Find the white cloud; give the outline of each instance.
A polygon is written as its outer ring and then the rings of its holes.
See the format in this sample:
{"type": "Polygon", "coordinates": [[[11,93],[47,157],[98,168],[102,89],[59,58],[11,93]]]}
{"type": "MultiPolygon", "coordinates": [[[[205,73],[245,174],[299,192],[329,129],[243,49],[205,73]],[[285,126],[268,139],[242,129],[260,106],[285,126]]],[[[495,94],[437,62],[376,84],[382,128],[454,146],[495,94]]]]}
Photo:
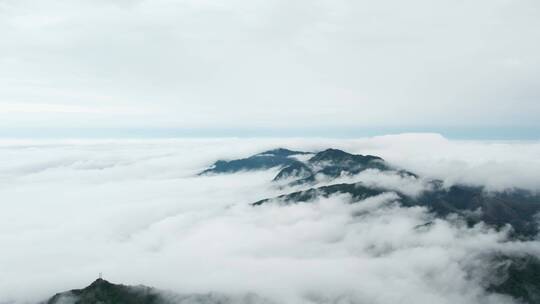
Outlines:
{"type": "Polygon", "coordinates": [[[367,169],[355,175],[346,175],[346,174],[334,179],[322,176],[319,180],[320,184],[325,185],[345,183],[360,183],[368,187],[380,188],[399,192],[409,196],[419,196],[423,191],[432,189],[432,185],[430,185],[429,180],[421,177],[415,177],[401,174],[396,171],[382,171],[375,169],[367,169]]]}
{"type": "MultiPolygon", "coordinates": [[[[3,142],[0,146],[0,194],[2,201],[0,216],[0,269],[5,280],[0,280],[1,300],[37,300],[63,290],[85,286],[101,272],[112,281],[127,284],[145,284],[185,293],[214,291],[235,294],[251,292],[285,303],[328,303],[339,299],[353,303],[395,303],[401,301],[420,303],[509,303],[509,298],[486,294],[481,287],[485,280],[481,262],[491,252],[540,254],[538,242],[506,242],[505,233],[492,231],[480,225],[470,229],[456,220],[435,219],[422,208],[401,208],[395,202],[396,196],[389,193],[353,205],[347,204],[347,195],[330,197],[311,204],[299,204],[285,207],[270,204],[252,208],[249,203],[281,193],[269,183],[278,170],[200,177],[194,174],[216,159],[240,157],[282,145],[299,149],[314,149],[331,146],[349,147],[353,151],[370,150],[381,152],[397,163],[406,155],[418,153],[421,145],[431,146],[433,139],[414,135],[353,141],[277,140],[224,140],[72,141],[3,142]],[[434,225],[420,229],[416,227],[432,220],[434,225]]],[[[473,155],[459,152],[479,148],[486,152],[487,160],[519,155],[522,163],[537,150],[537,144],[505,144],[504,149],[492,144],[451,142],[439,140],[454,149],[447,154],[465,161],[480,161],[473,155]]],[[[363,181],[416,189],[414,182],[399,180],[392,176],[379,177],[371,171],[359,177],[363,181]]],[[[426,155],[420,154],[408,164],[415,165],[426,155]]]]}
{"type": "Polygon", "coordinates": [[[381,156],[390,162],[424,176],[442,179],[448,184],[461,183],[484,185],[491,190],[500,190],[505,188],[518,187],[534,190],[540,190],[538,180],[538,173],[540,169],[540,141],[455,141],[449,140],[437,134],[402,134],[400,135],[381,136],[368,139],[355,141],[354,145],[350,145],[352,151],[375,154],[381,156]]]}

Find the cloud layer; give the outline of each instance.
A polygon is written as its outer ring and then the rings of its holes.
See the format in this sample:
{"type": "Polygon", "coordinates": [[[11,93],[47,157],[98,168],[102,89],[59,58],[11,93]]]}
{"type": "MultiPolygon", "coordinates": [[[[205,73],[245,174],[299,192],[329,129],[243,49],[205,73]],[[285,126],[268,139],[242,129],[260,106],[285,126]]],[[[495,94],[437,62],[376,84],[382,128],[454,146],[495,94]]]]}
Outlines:
{"type": "MultiPolygon", "coordinates": [[[[383,156],[394,164],[419,173],[447,178],[447,182],[465,181],[497,187],[509,181],[515,186],[534,186],[537,180],[531,170],[538,168],[537,156],[540,143],[522,143],[453,142],[435,135],[401,135],[348,141],[328,140],[237,140],[57,141],[3,141],[0,146],[0,195],[2,199],[0,217],[0,286],[1,302],[13,300],[19,302],[42,299],[58,291],[85,286],[101,272],[112,281],[127,284],[145,284],[183,293],[216,291],[231,294],[254,292],[266,298],[286,303],[395,303],[399,301],[421,303],[507,303],[511,300],[501,295],[487,294],[483,288],[490,278],[485,266],[486,256],[495,252],[513,255],[531,254],[540,255],[539,242],[508,242],[504,231],[496,232],[480,225],[469,229],[456,218],[435,219],[422,208],[402,208],[396,201],[397,195],[387,193],[350,206],[346,195],[321,199],[314,203],[286,206],[267,205],[253,208],[248,203],[279,194],[281,190],[269,183],[278,171],[248,172],[230,175],[196,176],[197,172],[217,159],[241,157],[279,146],[308,150],[330,147],[345,148],[350,151],[383,156]],[[494,172],[504,172],[509,176],[492,180],[494,172]],[[493,167],[493,171],[484,172],[486,167],[493,167]]],[[[421,181],[401,180],[369,171],[355,178],[367,183],[383,184],[391,188],[405,188],[412,193],[421,189],[421,181]]]]}
{"type": "Polygon", "coordinates": [[[0,6],[0,78],[4,84],[0,90],[0,126],[12,128],[67,127],[97,128],[110,127],[264,128],[393,127],[428,127],[538,128],[540,52],[539,36],[540,10],[537,1],[480,0],[471,2],[411,0],[361,1],[339,0],[202,1],[184,0],[45,1],[1,0],[0,6]]]}

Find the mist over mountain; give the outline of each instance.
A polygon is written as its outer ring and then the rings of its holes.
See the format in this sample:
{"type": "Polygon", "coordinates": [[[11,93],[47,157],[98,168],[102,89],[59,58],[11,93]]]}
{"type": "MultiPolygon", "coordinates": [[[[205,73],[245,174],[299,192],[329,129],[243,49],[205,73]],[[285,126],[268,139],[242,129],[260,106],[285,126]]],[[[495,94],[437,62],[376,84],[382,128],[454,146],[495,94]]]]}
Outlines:
{"type": "MultiPolygon", "coordinates": [[[[406,206],[424,206],[440,216],[446,216],[453,213],[463,216],[471,225],[480,222],[494,225],[500,228],[508,224],[514,229],[517,236],[534,237],[538,232],[538,219],[537,215],[540,211],[540,196],[536,192],[523,189],[506,189],[502,191],[486,191],[481,187],[476,187],[456,184],[446,188],[441,180],[428,180],[422,193],[413,196],[403,193],[398,189],[389,189],[382,186],[372,186],[366,185],[361,182],[334,184],[330,186],[314,187],[282,195],[274,199],[282,203],[293,203],[314,201],[319,196],[327,197],[337,194],[349,194],[354,202],[361,201],[369,197],[374,196],[387,192],[395,192],[400,196],[402,203],[406,206]]],[[[368,156],[351,154],[338,149],[328,149],[316,153],[293,151],[281,148],[274,150],[263,152],[244,159],[225,161],[221,160],[217,162],[210,168],[200,174],[219,173],[230,173],[273,168],[278,167],[280,171],[272,181],[290,179],[289,186],[300,185],[308,183],[312,185],[318,180],[327,179],[333,179],[344,176],[352,176],[371,169],[374,174],[391,172],[399,178],[408,178],[417,179],[418,175],[403,170],[392,168],[380,157],[369,155],[368,156]],[[296,155],[312,155],[304,162],[290,157],[296,155]]],[[[266,199],[253,203],[255,206],[270,202],[273,199],[266,199]]]]}
{"type": "Polygon", "coordinates": [[[540,145],[536,142],[454,142],[435,135],[406,134],[355,140],[313,139],[223,139],[99,141],[3,141],[0,146],[0,193],[6,203],[0,217],[0,267],[8,280],[0,280],[0,303],[92,303],[97,301],[113,303],[121,298],[130,303],[386,303],[406,302],[423,303],[537,303],[539,291],[538,192],[536,174],[540,145]],[[88,285],[102,271],[108,280],[88,285]]]}
{"type": "Polygon", "coordinates": [[[40,304],[90,304],[96,303],[111,304],[122,303],[145,304],[274,304],[268,300],[263,299],[253,294],[249,294],[241,296],[229,296],[221,294],[210,293],[206,294],[191,294],[183,295],[150,287],[140,285],[136,286],[129,286],[111,283],[101,278],[99,278],[83,289],[76,289],[56,294],[47,301],[40,304]]]}
{"type": "Polygon", "coordinates": [[[0,0],[0,304],[527,304],[540,304],[540,0],[293,0],[0,0]]]}
{"type": "MultiPolygon", "coordinates": [[[[383,186],[369,186],[361,182],[353,183],[342,183],[310,188],[254,202],[253,206],[274,203],[282,205],[314,202],[321,197],[327,198],[336,195],[348,194],[348,203],[364,203],[368,199],[390,192],[396,194],[396,200],[404,207],[422,206],[426,208],[438,218],[445,218],[449,216],[457,216],[471,227],[480,223],[492,226],[496,229],[509,229],[512,238],[533,240],[537,238],[540,221],[540,195],[533,191],[518,189],[486,192],[483,188],[464,185],[453,185],[445,188],[440,180],[427,181],[426,187],[421,193],[413,196],[403,193],[398,189],[390,189],[383,186]]],[[[238,170],[257,170],[263,168],[281,167],[274,181],[286,178],[294,181],[290,185],[309,183],[314,184],[317,179],[333,179],[345,175],[354,175],[366,170],[374,170],[376,175],[383,171],[390,171],[402,179],[403,175],[416,179],[418,175],[401,170],[394,170],[379,157],[373,156],[354,155],[337,149],[328,149],[317,153],[301,152],[294,152],[282,149],[277,150],[288,151],[287,155],[304,154],[314,155],[304,162],[296,161],[292,164],[285,161],[277,162],[272,151],[264,152],[246,159],[234,160],[227,162],[236,164],[238,170]],[[252,162],[255,157],[259,162],[252,162]],[[267,156],[262,159],[260,155],[267,156]]],[[[504,293],[527,303],[537,303],[540,299],[540,258],[534,255],[520,256],[501,256],[493,253],[487,258],[486,267],[490,268],[491,273],[499,277],[495,282],[487,285],[488,290],[504,293]]],[[[219,170],[219,160],[213,167],[203,172],[224,173],[231,171],[219,170]]],[[[434,221],[429,221],[414,228],[428,229],[434,221]]]]}

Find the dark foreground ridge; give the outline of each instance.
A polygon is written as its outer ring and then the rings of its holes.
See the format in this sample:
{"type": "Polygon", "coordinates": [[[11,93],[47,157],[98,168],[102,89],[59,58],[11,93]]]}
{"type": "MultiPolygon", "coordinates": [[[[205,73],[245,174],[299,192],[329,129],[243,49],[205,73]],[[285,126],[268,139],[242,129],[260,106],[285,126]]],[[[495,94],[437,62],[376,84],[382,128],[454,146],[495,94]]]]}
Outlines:
{"type": "MultiPolygon", "coordinates": [[[[215,293],[183,295],[168,292],[145,286],[130,286],[118,284],[114,284],[102,279],[98,279],[84,289],[76,289],[56,294],[48,300],[39,304],[162,304],[273,304],[276,303],[253,294],[249,294],[237,297],[233,297],[215,293]]],[[[523,303],[533,304],[540,303],[540,260],[532,256],[513,257],[501,256],[494,256],[489,259],[491,264],[495,265],[489,279],[487,277],[485,287],[487,291],[511,296],[523,303]]]]}
{"type": "Polygon", "coordinates": [[[137,287],[113,284],[100,278],[96,280],[88,286],[82,289],[76,289],[61,293],[55,295],[45,303],[48,304],[62,304],[67,303],[88,304],[101,303],[105,304],[122,303],[147,304],[170,303],[164,298],[153,288],[142,286],[135,286],[137,287]]]}
{"type": "Polygon", "coordinates": [[[56,294],[48,300],[39,304],[142,304],[256,304],[271,304],[273,303],[254,294],[248,294],[240,296],[229,296],[217,293],[199,294],[191,294],[183,295],[161,290],[154,288],[141,285],[135,286],[130,286],[118,284],[114,284],[102,279],[97,279],[90,285],[82,289],[76,289],[56,294]]]}

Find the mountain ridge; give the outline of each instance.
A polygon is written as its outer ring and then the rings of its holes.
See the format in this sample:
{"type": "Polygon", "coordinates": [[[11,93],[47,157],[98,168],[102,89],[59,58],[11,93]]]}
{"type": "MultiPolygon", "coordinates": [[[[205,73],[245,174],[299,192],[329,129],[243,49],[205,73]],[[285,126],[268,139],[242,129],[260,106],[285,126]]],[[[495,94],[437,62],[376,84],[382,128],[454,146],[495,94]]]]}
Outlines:
{"type": "MultiPolygon", "coordinates": [[[[335,178],[345,174],[351,175],[356,174],[368,169],[377,169],[383,171],[397,171],[380,157],[371,155],[352,154],[338,149],[331,148],[317,152],[296,151],[283,148],[279,148],[258,153],[245,158],[229,160],[218,160],[208,168],[199,173],[198,175],[235,173],[241,171],[249,171],[262,170],[279,167],[280,169],[272,181],[279,182],[285,180],[291,185],[309,184],[315,182],[318,175],[326,176],[331,178],[335,178]],[[301,161],[291,156],[306,155],[310,155],[314,155],[305,161],[301,161]]],[[[405,174],[414,175],[414,174],[404,170],[399,170],[405,174]]]]}
{"type": "Polygon", "coordinates": [[[67,291],[58,293],[49,299],[38,304],[256,304],[275,304],[269,300],[252,293],[236,296],[232,296],[218,293],[192,294],[180,294],[169,291],[160,290],[155,288],[142,285],[133,286],[120,284],[115,284],[101,278],[98,278],[89,285],[81,289],[74,289],[67,291]]]}
{"type": "MultiPolygon", "coordinates": [[[[251,204],[257,206],[278,200],[282,204],[308,202],[319,196],[326,197],[340,193],[350,194],[354,202],[385,192],[393,192],[397,194],[400,202],[404,207],[422,206],[439,216],[443,217],[453,213],[460,215],[472,224],[483,222],[498,229],[511,224],[514,237],[529,239],[539,233],[539,224],[535,217],[540,213],[540,195],[521,189],[514,189],[506,191],[488,193],[483,187],[457,184],[446,188],[440,180],[428,180],[429,188],[424,190],[417,196],[408,195],[398,189],[390,189],[383,187],[368,186],[361,183],[341,183],[322,186],[317,185],[318,176],[322,176],[329,180],[333,180],[344,175],[353,176],[369,169],[394,174],[403,177],[420,178],[415,173],[389,165],[383,158],[371,155],[352,154],[338,149],[331,148],[316,152],[295,151],[281,148],[277,148],[242,159],[228,161],[241,163],[240,168],[249,167],[252,162],[252,158],[271,157],[262,161],[267,163],[263,166],[257,163],[249,168],[253,170],[261,170],[271,168],[280,167],[279,171],[272,181],[281,183],[285,180],[285,186],[281,188],[287,191],[287,186],[307,186],[307,189],[285,193],[273,198],[265,198],[251,204]],[[299,154],[303,155],[314,154],[303,162],[290,157],[299,154]]],[[[226,170],[218,173],[232,173],[226,170]]]]}

